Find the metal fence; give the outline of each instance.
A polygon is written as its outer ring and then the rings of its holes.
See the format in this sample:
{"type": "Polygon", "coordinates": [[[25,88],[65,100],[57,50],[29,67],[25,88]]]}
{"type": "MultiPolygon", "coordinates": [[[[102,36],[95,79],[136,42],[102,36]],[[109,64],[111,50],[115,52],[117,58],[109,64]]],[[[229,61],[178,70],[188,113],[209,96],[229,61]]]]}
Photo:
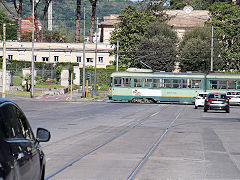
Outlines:
{"type": "Polygon", "coordinates": [[[57,75],[56,70],[52,69],[53,70],[47,70],[43,69],[41,70],[37,70],[37,76],[39,76],[44,80],[53,79],[57,79],[57,75]]]}

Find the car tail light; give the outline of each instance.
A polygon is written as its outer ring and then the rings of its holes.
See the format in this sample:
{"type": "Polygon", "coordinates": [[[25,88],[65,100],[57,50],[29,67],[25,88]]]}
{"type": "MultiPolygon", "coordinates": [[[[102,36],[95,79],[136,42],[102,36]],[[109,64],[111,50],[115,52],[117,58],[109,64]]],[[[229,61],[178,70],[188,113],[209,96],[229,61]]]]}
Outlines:
{"type": "Polygon", "coordinates": [[[213,100],[206,99],[205,101],[210,102],[213,100]]]}
{"type": "Polygon", "coordinates": [[[224,102],[229,102],[229,100],[223,100],[225,101],[221,101],[224,102]]]}

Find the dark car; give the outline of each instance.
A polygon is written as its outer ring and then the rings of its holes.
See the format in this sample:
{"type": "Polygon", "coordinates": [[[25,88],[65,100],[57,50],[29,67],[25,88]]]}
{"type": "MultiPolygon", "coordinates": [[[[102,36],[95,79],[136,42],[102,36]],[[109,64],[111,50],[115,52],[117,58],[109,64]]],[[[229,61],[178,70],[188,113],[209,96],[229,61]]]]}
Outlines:
{"type": "Polygon", "coordinates": [[[8,99],[0,98],[0,180],[44,180],[45,164],[45,157],[40,145],[39,142],[45,142],[49,141],[50,137],[50,133],[48,130],[41,128],[37,128],[37,134],[36,139],[28,122],[26,117],[22,111],[15,103],[8,99]]]}
{"type": "Polygon", "coordinates": [[[204,108],[204,112],[207,112],[209,110],[224,110],[228,113],[230,112],[229,105],[229,100],[226,95],[227,94],[221,93],[209,93],[206,99],[205,98],[204,108]]]}

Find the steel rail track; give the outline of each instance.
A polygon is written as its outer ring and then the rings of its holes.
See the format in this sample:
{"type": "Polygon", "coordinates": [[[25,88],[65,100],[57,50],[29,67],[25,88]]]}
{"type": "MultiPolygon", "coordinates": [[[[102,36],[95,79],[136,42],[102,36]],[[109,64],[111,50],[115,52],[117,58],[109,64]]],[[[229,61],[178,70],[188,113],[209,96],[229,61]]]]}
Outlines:
{"type": "Polygon", "coordinates": [[[77,162],[83,158],[87,156],[104,146],[110,143],[116,139],[122,136],[131,130],[137,127],[143,123],[143,122],[156,115],[162,111],[168,108],[168,106],[163,106],[162,108],[153,114],[149,115],[146,117],[142,118],[142,119],[137,121],[135,120],[134,119],[133,124],[129,125],[127,128],[123,129],[123,131],[113,137],[112,137],[101,144],[84,153],[80,155],[76,158],[66,164],[52,173],[47,176],[44,180],[47,180],[53,177],[72,165],[77,162]]]}
{"type": "Polygon", "coordinates": [[[154,143],[149,150],[144,156],[137,164],[137,165],[130,173],[127,178],[127,180],[133,180],[136,176],[143,166],[153,153],[159,145],[165,136],[171,128],[173,125],[184,111],[185,111],[186,107],[185,105],[185,108],[177,114],[176,118],[173,120],[171,122],[165,130],[161,135],[154,143]]]}

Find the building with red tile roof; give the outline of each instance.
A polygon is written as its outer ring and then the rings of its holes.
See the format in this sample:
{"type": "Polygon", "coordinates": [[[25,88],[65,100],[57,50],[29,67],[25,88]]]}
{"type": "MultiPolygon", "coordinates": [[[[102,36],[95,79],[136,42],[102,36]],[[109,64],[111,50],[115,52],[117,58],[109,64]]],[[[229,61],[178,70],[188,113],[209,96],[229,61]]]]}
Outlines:
{"type": "MultiPolygon", "coordinates": [[[[21,25],[22,29],[21,30],[22,33],[28,32],[32,32],[32,29],[29,28],[32,28],[32,20],[33,20],[32,16],[30,16],[28,17],[24,20],[22,20],[21,25]]],[[[38,21],[38,27],[40,31],[42,27],[42,24],[38,19],[37,23],[38,21]]]]}

